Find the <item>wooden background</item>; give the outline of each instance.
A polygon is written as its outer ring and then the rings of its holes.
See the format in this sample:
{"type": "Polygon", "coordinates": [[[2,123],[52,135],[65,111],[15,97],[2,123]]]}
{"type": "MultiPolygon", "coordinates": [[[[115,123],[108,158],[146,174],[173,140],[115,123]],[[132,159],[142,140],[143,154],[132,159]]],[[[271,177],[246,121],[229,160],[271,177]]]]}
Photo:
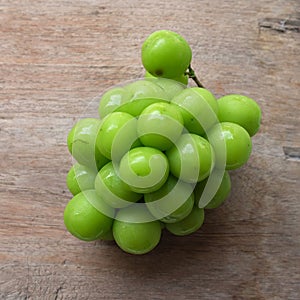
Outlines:
{"type": "Polygon", "coordinates": [[[110,0],[99,1],[93,0],[0,0],[0,272],[0,299],[276,299],[300,299],[300,188],[299,80],[300,76],[299,44],[300,8],[298,0],[228,0],[170,0],[166,1],[110,0]],[[63,223],[63,209],[71,197],[64,180],[72,161],[66,148],[66,136],[76,119],[82,115],[91,100],[113,85],[143,76],[140,58],[140,48],[143,41],[151,32],[158,29],[170,29],[181,33],[189,42],[193,50],[193,65],[205,86],[218,96],[233,93],[245,94],[257,100],[263,111],[262,130],[253,138],[253,153],[247,165],[231,173],[233,189],[230,199],[219,209],[207,213],[205,223],[198,233],[180,239],[165,232],[159,246],[147,256],[133,256],[122,252],[111,242],[80,242],[67,232],[63,223]]]}

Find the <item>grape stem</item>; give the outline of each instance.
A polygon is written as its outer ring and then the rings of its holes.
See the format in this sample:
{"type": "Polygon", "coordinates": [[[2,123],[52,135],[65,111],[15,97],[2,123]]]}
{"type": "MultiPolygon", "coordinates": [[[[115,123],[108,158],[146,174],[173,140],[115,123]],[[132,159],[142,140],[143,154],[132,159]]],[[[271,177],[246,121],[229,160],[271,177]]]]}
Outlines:
{"type": "Polygon", "coordinates": [[[204,88],[203,84],[200,82],[196,75],[194,70],[192,69],[191,65],[189,65],[188,70],[186,73],[186,75],[190,76],[188,77],[190,78],[195,82],[198,87],[204,88]]]}

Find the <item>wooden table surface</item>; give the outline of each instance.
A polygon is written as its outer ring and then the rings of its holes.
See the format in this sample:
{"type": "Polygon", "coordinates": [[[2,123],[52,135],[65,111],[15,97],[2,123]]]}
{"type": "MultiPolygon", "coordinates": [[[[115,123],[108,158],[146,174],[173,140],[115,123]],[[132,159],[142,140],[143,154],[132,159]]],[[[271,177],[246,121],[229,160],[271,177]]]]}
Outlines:
{"type": "Polygon", "coordinates": [[[1,299],[300,299],[300,190],[299,186],[300,168],[299,100],[300,74],[299,46],[300,6],[298,0],[242,0],[236,1],[206,0],[202,1],[190,0],[147,1],[129,0],[63,0],[0,0],[0,7],[0,295],[1,299]],[[165,232],[159,246],[147,255],[135,256],[124,253],[112,242],[81,242],[67,232],[63,223],[63,209],[72,196],[66,187],[65,178],[72,162],[66,146],[66,135],[76,120],[81,116],[92,99],[113,85],[144,76],[139,53],[141,44],[150,33],[158,29],[169,29],[179,32],[187,39],[193,50],[193,65],[205,86],[218,97],[231,93],[245,94],[255,99],[262,108],[263,116],[261,130],[253,139],[253,153],[247,165],[231,173],[233,190],[228,201],[218,209],[208,212],[203,226],[196,234],[179,238],[165,232]]]}

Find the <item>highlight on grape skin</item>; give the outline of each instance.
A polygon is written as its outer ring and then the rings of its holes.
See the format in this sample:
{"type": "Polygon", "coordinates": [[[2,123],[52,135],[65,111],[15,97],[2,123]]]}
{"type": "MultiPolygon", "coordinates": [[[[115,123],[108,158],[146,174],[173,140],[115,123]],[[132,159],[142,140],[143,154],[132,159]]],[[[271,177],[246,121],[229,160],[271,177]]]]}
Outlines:
{"type": "Polygon", "coordinates": [[[161,30],[150,35],[145,41],[141,48],[142,63],[145,68],[144,77],[111,88],[103,93],[98,104],[98,118],[90,117],[79,119],[71,129],[67,138],[68,147],[73,159],[73,165],[70,169],[66,178],[66,183],[73,197],[65,208],[64,219],[66,227],[72,235],[84,241],[103,240],[114,240],[123,251],[132,254],[146,254],[158,246],[164,230],[177,236],[183,236],[197,232],[204,223],[206,209],[216,209],[229,199],[231,189],[230,172],[245,165],[249,160],[252,149],[252,137],[258,132],[261,120],[261,112],[257,103],[247,96],[235,94],[224,95],[218,99],[212,92],[197,83],[191,72],[191,48],[183,37],[173,31],[161,30]],[[188,76],[193,79],[198,86],[188,86],[188,76]]]}

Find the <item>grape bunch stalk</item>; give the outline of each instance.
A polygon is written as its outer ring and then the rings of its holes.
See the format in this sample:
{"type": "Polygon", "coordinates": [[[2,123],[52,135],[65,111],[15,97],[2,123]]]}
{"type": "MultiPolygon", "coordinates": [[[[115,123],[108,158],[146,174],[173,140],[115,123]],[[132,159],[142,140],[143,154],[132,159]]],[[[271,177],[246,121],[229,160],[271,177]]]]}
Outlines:
{"type": "Polygon", "coordinates": [[[69,151],[75,160],[66,177],[67,186],[73,197],[67,204],[64,211],[64,222],[67,229],[71,234],[83,241],[112,240],[124,251],[131,254],[144,254],[153,250],[160,242],[163,232],[167,231],[177,236],[185,236],[198,231],[204,222],[205,210],[218,208],[229,197],[231,190],[230,172],[245,165],[249,159],[252,149],[252,138],[259,130],[261,119],[261,110],[256,101],[244,95],[229,94],[217,99],[212,92],[203,87],[191,66],[192,50],[186,40],[178,33],[167,30],[160,30],[148,35],[141,48],[141,60],[146,72],[144,78],[113,87],[102,94],[98,108],[99,118],[90,117],[79,119],[68,133],[67,142],[69,151]],[[197,86],[188,86],[189,79],[193,79],[197,86]]]}

